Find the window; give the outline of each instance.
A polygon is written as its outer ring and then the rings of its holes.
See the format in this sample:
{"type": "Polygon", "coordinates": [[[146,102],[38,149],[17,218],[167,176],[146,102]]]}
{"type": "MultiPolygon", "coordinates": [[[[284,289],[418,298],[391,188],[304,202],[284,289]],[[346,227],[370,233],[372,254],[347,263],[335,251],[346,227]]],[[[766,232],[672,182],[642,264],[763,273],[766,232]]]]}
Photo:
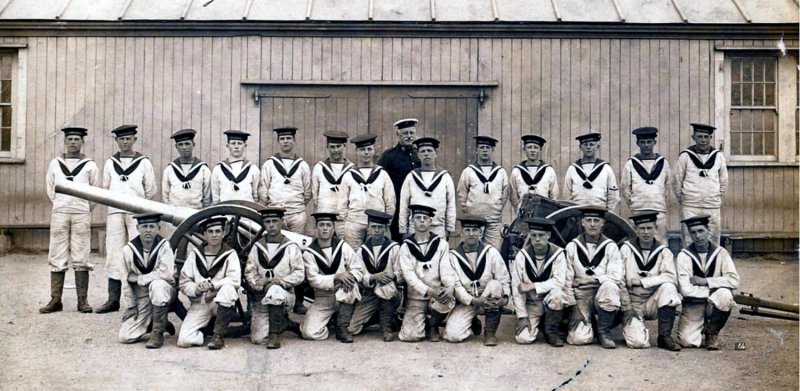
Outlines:
{"type": "Polygon", "coordinates": [[[800,124],[799,90],[796,48],[790,49],[789,55],[783,55],[774,47],[718,47],[715,57],[719,65],[716,82],[725,87],[717,90],[717,126],[723,128],[722,141],[724,150],[734,164],[760,164],[772,162],[776,164],[795,164],[800,156],[798,144],[800,124]]]}
{"type": "Polygon", "coordinates": [[[778,119],[776,82],[777,72],[777,59],[773,57],[733,57],[731,61],[731,89],[730,136],[730,155],[767,156],[776,156],[777,130],[778,119]]]}
{"type": "Polygon", "coordinates": [[[7,162],[22,162],[24,158],[24,144],[25,90],[24,86],[25,80],[25,69],[26,51],[23,45],[10,44],[10,45],[0,44],[0,163],[7,162]]]}

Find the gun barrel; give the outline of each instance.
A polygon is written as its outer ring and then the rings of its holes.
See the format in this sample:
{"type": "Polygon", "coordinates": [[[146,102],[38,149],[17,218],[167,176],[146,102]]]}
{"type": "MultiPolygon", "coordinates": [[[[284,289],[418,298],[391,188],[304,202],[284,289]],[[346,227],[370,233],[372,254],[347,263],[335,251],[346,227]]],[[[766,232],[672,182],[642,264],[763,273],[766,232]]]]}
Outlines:
{"type": "Polygon", "coordinates": [[[194,208],[178,207],[130,195],[117,193],[110,190],[89,185],[70,181],[60,180],[55,185],[55,192],[68,195],[125,211],[136,214],[145,213],[159,213],[163,215],[161,219],[177,226],[188,217],[197,212],[194,208]]]}
{"type": "Polygon", "coordinates": [[[800,313],[800,308],[796,305],[783,303],[774,301],[764,300],[757,297],[746,295],[738,294],[734,295],[734,299],[738,304],[756,307],[761,307],[775,310],[797,314],[800,313]]]}

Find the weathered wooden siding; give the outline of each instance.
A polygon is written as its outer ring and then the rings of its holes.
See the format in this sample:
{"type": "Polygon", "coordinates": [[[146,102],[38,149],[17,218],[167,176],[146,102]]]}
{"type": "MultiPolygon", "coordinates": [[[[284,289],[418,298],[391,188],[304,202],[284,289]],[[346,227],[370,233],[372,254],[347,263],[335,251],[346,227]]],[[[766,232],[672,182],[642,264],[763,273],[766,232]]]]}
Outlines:
{"type": "MultiPolygon", "coordinates": [[[[3,41],[28,44],[26,164],[0,165],[0,176],[4,183],[0,190],[0,225],[47,226],[50,206],[44,191],[44,174],[49,160],[62,149],[59,128],[67,123],[90,128],[85,151],[101,164],[115,148],[107,130],[124,123],[140,124],[138,149],[151,157],[158,172],[175,155],[168,136],[179,128],[192,127],[200,131],[196,154],[213,164],[225,155],[222,130],[233,128],[248,130],[255,136],[249,144],[249,156],[258,156],[260,112],[251,96],[256,88],[240,86],[241,80],[394,81],[499,81],[499,87],[488,90],[489,98],[479,110],[479,132],[502,139],[497,157],[507,169],[522,159],[519,136],[526,132],[540,133],[549,140],[544,157],[555,165],[561,176],[579,152],[573,137],[590,128],[604,133],[601,158],[609,160],[617,173],[636,146],[628,130],[639,125],[653,125],[662,129],[658,151],[674,160],[681,149],[690,144],[689,121],[714,122],[714,40],[592,39],[362,38],[236,36],[232,37],[61,37],[7,38],[3,41]]],[[[731,168],[731,188],[726,198],[724,229],[734,231],[798,232],[797,167],[731,168]]],[[[673,229],[678,229],[675,208],[669,213],[673,229]]],[[[103,223],[103,208],[95,212],[95,223],[103,223]]],[[[732,44],[760,44],[751,40],[732,44]]]]}

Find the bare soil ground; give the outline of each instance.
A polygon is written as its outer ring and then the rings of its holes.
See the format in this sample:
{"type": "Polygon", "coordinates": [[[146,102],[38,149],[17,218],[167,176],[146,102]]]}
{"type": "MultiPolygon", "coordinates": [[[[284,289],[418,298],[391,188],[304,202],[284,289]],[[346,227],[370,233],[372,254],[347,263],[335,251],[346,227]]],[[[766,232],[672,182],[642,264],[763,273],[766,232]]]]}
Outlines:
{"type": "MultiPolygon", "coordinates": [[[[356,337],[355,344],[340,344],[332,338],[322,342],[303,341],[287,332],[281,350],[269,351],[245,338],[227,339],[223,351],[210,351],[205,348],[178,349],[174,335],[167,338],[165,348],[147,351],[142,344],[122,345],[116,339],[122,312],[102,315],[77,313],[74,288],[64,290],[64,312],[41,316],[36,310],[49,300],[49,279],[46,256],[13,254],[0,259],[0,388],[5,389],[144,389],[380,389],[553,389],[569,381],[562,389],[638,390],[643,389],[771,390],[798,389],[798,322],[752,317],[734,313],[721,335],[723,351],[709,352],[703,349],[685,349],[677,354],[658,349],[634,350],[624,347],[605,351],[597,345],[556,349],[540,342],[524,347],[513,342],[514,317],[505,316],[500,327],[500,346],[487,348],[475,337],[462,344],[382,342],[379,331],[356,337]],[[735,342],[746,342],[746,350],[734,350],[735,342]]],[[[742,277],[741,290],[768,299],[791,303],[798,303],[798,262],[752,258],[735,262],[742,277]]],[[[106,283],[102,259],[93,254],[96,269],[92,274],[89,302],[97,308],[106,298],[106,283]]],[[[614,334],[618,344],[624,344],[618,329],[614,334]]],[[[68,273],[67,285],[73,284],[73,273],[68,273]]],[[[655,322],[650,322],[651,335],[655,335],[655,322]]],[[[170,314],[176,326],[180,322],[170,314]]]]}

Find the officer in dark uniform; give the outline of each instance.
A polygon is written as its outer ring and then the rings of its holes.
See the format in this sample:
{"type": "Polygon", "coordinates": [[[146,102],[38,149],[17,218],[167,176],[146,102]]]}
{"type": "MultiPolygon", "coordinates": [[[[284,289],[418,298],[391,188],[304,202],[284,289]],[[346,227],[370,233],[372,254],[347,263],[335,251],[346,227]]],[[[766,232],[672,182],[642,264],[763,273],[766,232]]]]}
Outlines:
{"type": "Polygon", "coordinates": [[[392,239],[399,242],[402,241],[402,237],[399,233],[398,228],[398,217],[401,188],[408,173],[414,169],[420,167],[420,162],[417,156],[417,152],[413,145],[413,143],[416,138],[416,125],[419,120],[412,118],[407,119],[402,119],[394,123],[395,132],[399,140],[397,145],[384,151],[379,159],[378,164],[384,168],[389,175],[394,186],[396,198],[396,205],[393,219],[390,228],[392,239]]]}

